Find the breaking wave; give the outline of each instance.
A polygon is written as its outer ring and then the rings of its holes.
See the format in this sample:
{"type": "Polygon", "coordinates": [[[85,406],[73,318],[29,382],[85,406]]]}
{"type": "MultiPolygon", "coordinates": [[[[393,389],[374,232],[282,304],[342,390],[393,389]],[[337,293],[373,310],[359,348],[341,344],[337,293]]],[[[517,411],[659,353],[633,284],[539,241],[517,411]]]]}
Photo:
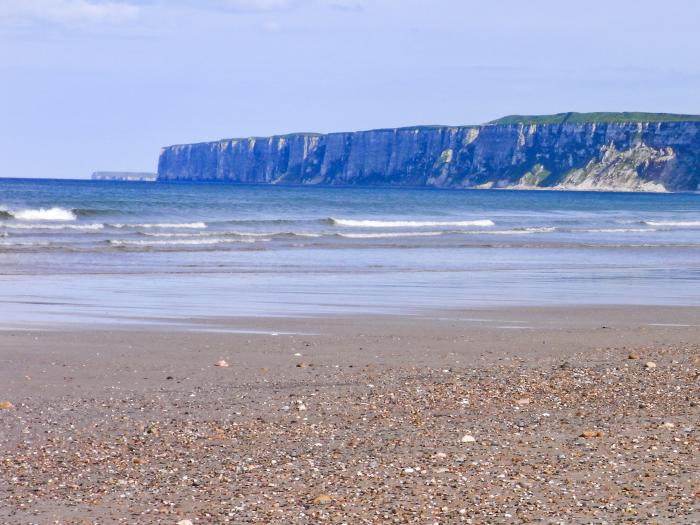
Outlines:
{"type": "Polygon", "coordinates": [[[643,223],[651,226],[670,227],[676,226],[677,227],[700,227],[700,221],[655,221],[652,220],[648,221],[643,221],[643,223]]]}
{"type": "Polygon", "coordinates": [[[50,208],[43,208],[12,210],[6,208],[0,209],[0,216],[6,218],[12,218],[25,221],[72,221],[78,219],[73,210],[59,207],[52,207],[50,208]]]}

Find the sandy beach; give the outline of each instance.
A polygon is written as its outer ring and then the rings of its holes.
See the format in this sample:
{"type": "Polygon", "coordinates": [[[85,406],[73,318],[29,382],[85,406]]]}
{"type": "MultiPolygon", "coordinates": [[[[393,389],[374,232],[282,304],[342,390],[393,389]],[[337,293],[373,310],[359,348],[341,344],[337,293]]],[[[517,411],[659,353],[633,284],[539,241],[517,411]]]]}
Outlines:
{"type": "Polygon", "coordinates": [[[154,324],[133,329],[83,328],[54,331],[29,330],[0,332],[0,400],[11,406],[0,411],[0,524],[208,523],[642,523],[675,524],[700,522],[700,455],[697,424],[700,414],[700,309],[663,307],[535,307],[443,312],[420,316],[212,319],[194,321],[185,329],[154,324]]]}

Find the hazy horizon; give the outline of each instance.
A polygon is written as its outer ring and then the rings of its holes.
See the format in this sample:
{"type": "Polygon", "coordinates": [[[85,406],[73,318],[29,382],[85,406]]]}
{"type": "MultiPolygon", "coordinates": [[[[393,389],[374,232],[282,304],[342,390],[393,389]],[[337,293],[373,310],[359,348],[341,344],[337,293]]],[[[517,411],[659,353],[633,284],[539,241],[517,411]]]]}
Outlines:
{"type": "Polygon", "coordinates": [[[574,111],[637,111],[700,114],[700,69],[695,59],[699,46],[692,31],[700,13],[700,4],[687,0],[676,0],[659,10],[653,1],[636,2],[634,9],[597,0],[578,6],[543,0],[526,4],[508,0],[493,6],[471,1],[367,0],[146,0],[0,0],[1,141],[4,160],[1,177],[87,178],[94,171],[155,171],[160,147],[239,136],[263,136],[296,132],[333,132],[432,124],[455,125],[479,124],[510,114],[547,114],[574,111]]]}

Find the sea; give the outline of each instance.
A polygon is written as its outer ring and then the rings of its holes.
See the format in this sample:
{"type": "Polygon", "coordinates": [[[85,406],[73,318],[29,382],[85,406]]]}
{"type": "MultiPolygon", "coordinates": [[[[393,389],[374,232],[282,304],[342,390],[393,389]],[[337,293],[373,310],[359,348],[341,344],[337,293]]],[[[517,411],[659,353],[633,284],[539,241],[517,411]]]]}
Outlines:
{"type": "Polygon", "coordinates": [[[183,325],[207,318],[294,317],[338,315],[427,315],[431,312],[478,308],[565,305],[700,305],[700,195],[543,191],[404,189],[258,186],[216,184],[0,179],[0,328],[57,327],[78,324],[123,326],[158,323],[183,325]]]}

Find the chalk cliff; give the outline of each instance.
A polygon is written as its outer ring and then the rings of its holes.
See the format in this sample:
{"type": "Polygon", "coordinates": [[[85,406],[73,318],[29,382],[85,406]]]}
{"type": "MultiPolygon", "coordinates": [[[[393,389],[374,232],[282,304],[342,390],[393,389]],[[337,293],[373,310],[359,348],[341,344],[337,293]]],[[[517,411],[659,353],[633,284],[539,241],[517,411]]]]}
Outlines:
{"type": "Polygon", "coordinates": [[[688,115],[649,114],[585,114],[567,113],[543,117],[511,116],[479,126],[425,126],[329,134],[299,133],[261,138],[228,139],[204,143],[171,146],[161,149],[157,180],[246,183],[461,188],[569,189],[635,191],[696,191],[700,189],[700,117],[688,115]]]}

